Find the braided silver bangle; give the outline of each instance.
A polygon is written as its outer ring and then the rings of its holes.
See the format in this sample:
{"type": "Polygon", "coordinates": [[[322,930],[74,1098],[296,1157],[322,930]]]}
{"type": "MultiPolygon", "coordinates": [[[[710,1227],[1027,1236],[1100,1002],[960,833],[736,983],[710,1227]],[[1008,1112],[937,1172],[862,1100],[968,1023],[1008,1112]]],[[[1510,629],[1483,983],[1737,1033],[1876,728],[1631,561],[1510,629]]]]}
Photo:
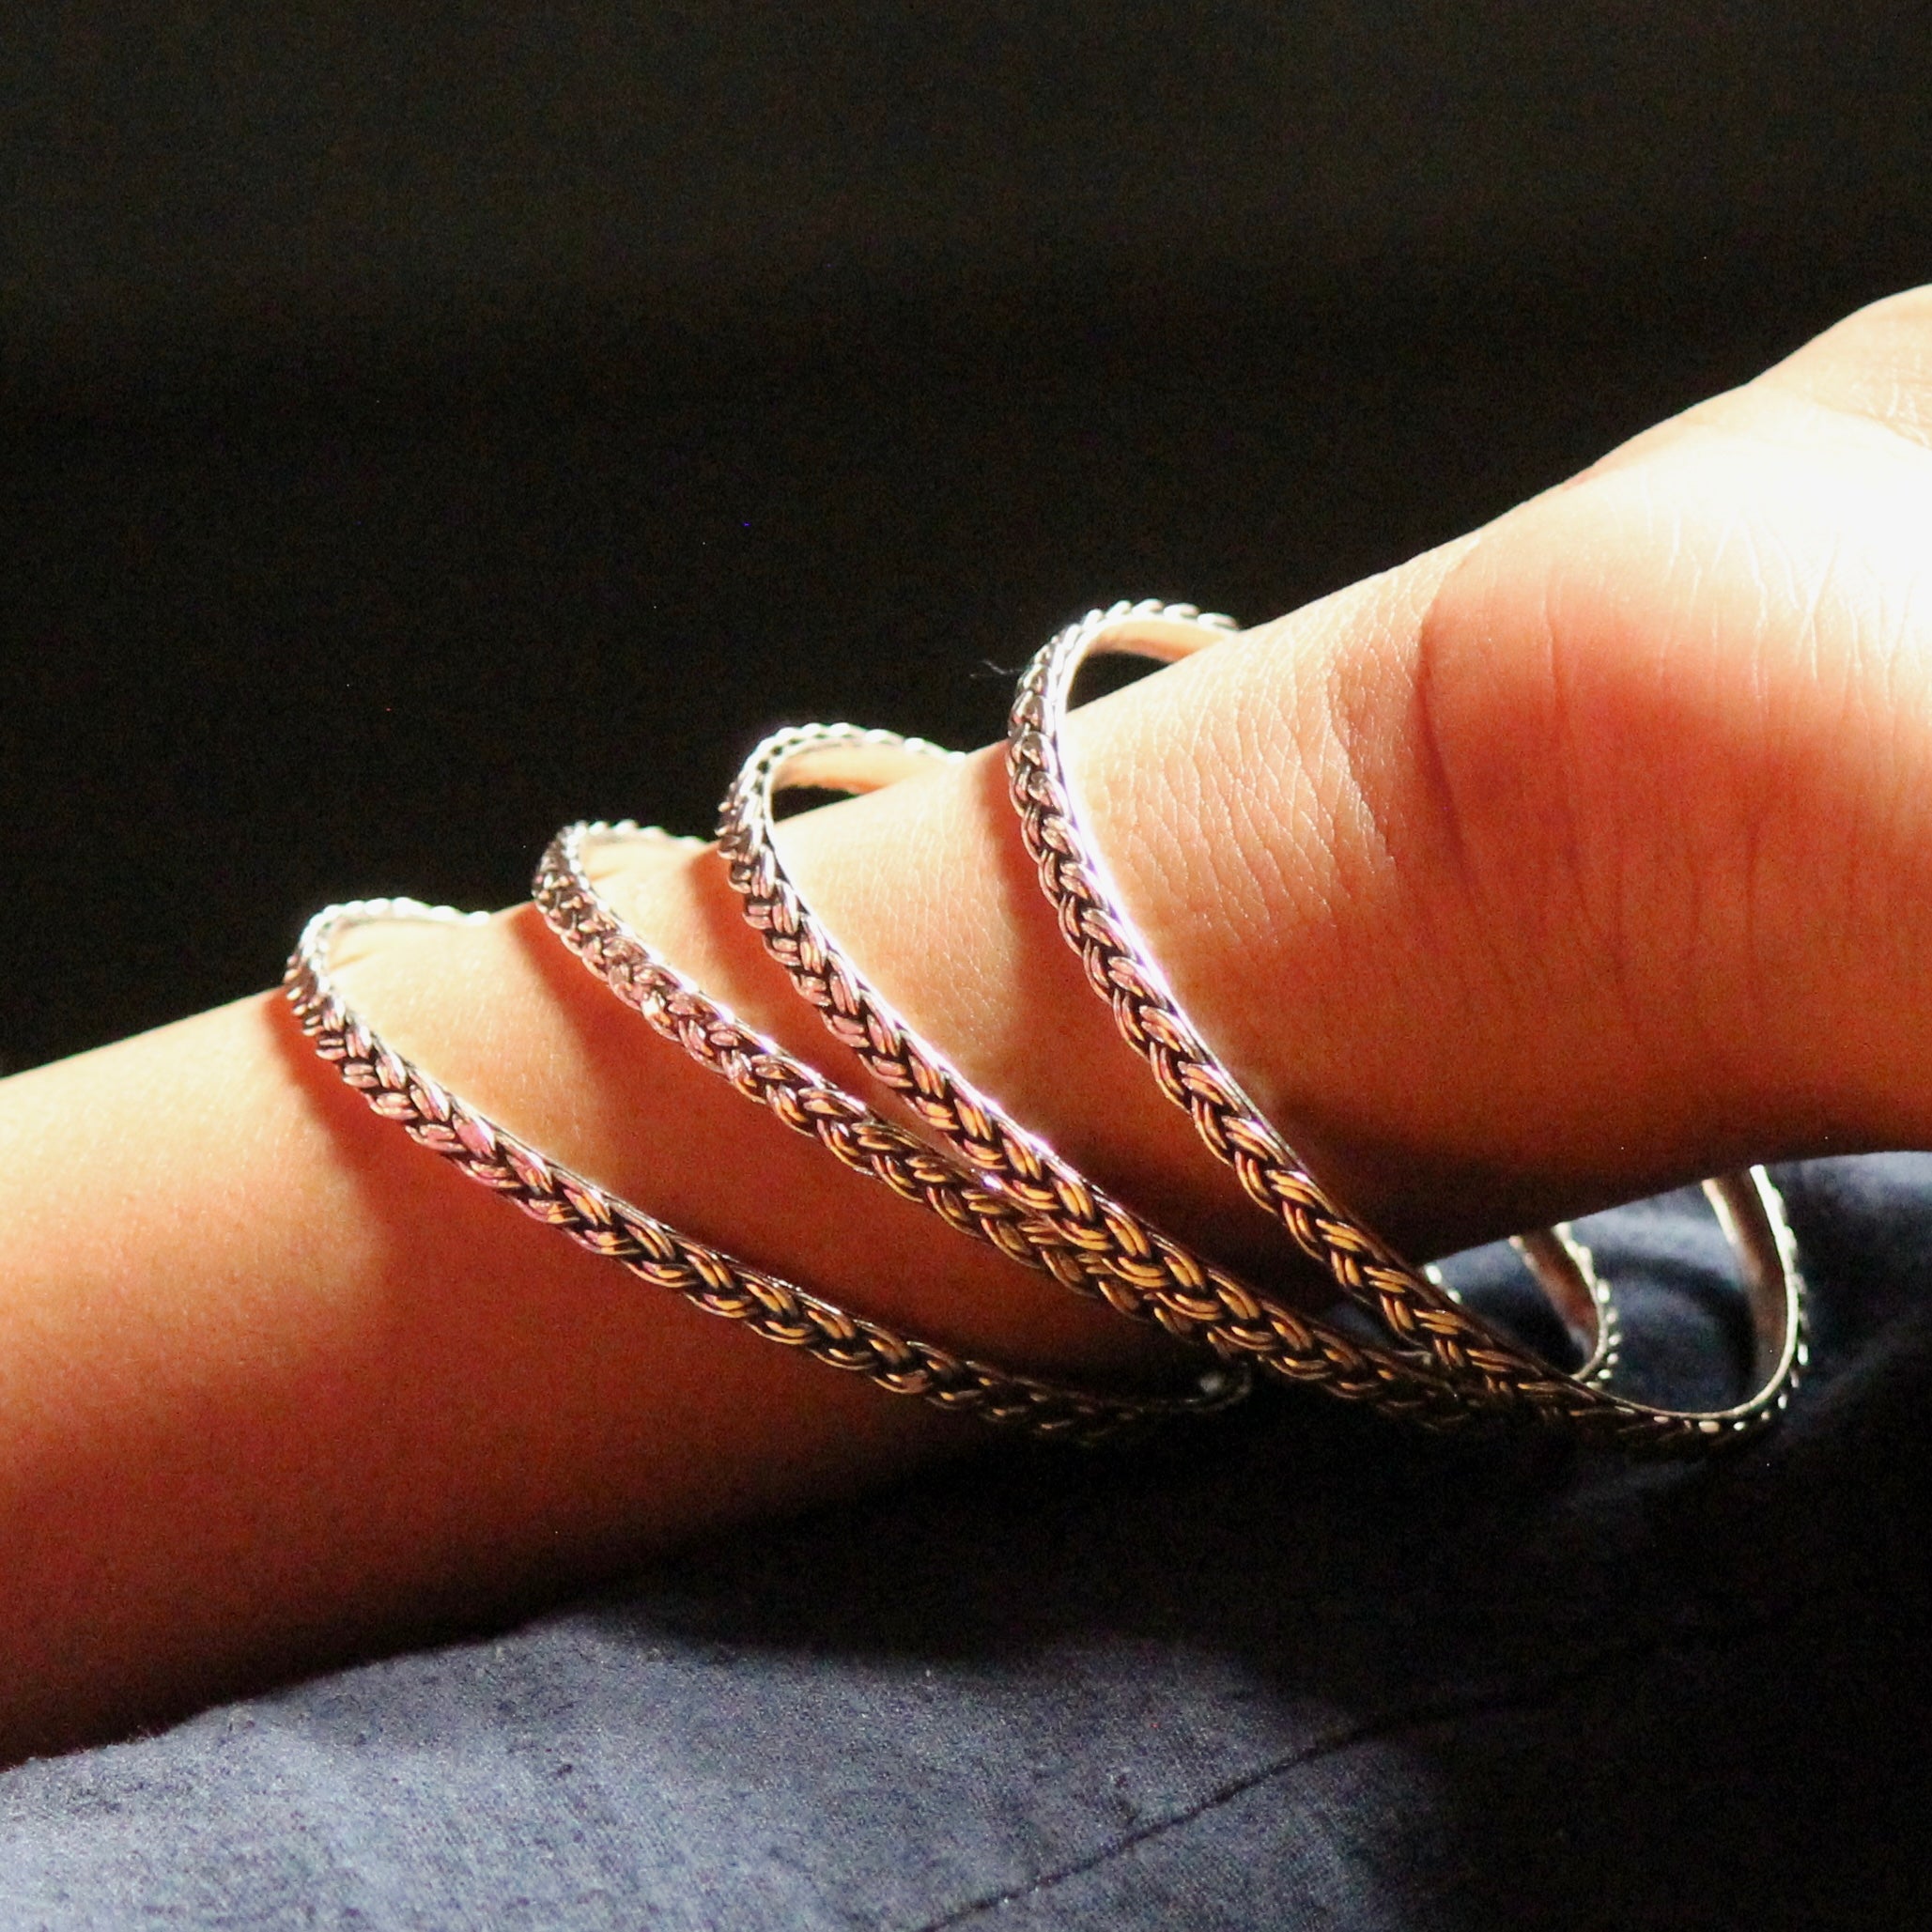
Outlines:
{"type": "Polygon", "coordinates": [[[868,1380],[892,1394],[918,1398],[948,1412],[973,1415],[1045,1438],[1092,1445],[1201,1405],[1153,1399],[1120,1399],[1001,1370],[864,1320],[676,1230],[550,1159],[458,1099],[381,1040],[345,1000],[329,971],[332,942],[346,928],[392,919],[468,924],[487,918],[396,898],[330,906],[309,922],[286,968],[286,995],[317,1054],[380,1115],[477,1182],[586,1248],[710,1314],[741,1322],[756,1334],[868,1380]]]}
{"type": "MultiPolygon", "coordinates": [[[[954,1229],[987,1243],[1010,1258],[1091,1296],[1114,1288],[1111,1277],[1093,1275],[1081,1254],[1008,1196],[981,1184],[965,1164],[884,1117],[750,1028],[648,946],[592,881],[584,862],[585,850],[600,842],[668,836],[627,823],[569,826],[553,839],[537,869],[532,897],[552,930],[582,964],[658,1034],[800,1134],[814,1139],[846,1168],[881,1182],[902,1198],[928,1209],[954,1229]]],[[[1201,1368],[1193,1393],[1172,1399],[1176,1410],[1217,1410],[1244,1398],[1252,1387],[1252,1370],[1242,1358],[1201,1368]]]]}
{"type": "MultiPolygon", "coordinates": [[[[1476,1408],[1420,1350],[1407,1354],[1362,1341],[1285,1306],[1200,1258],[1082,1175],[971,1084],[897,1014],[836,944],[790,879],[773,838],[773,796],[783,786],[870,791],[953,753],[893,734],[816,725],[777,733],[752,752],[723,804],[719,842],[750,923],[830,1030],[887,1086],[905,1097],[921,1120],[975,1171],[1030,1212],[1024,1229],[1044,1229],[1080,1254],[1116,1309],[1212,1345],[1228,1357],[1244,1356],[1289,1383],[1312,1386],[1440,1430],[1468,1430],[1476,1408]]],[[[1606,1356],[1614,1331],[1605,1323],[1598,1355],[1606,1356]]]]}
{"type": "Polygon", "coordinates": [[[1740,1404],[1717,1412],[1681,1412],[1647,1406],[1571,1378],[1560,1376],[1477,1318],[1331,1198],[1202,1040],[1169,989],[1084,832],[1065,768],[1060,730],[1074,676],[1086,657],[1098,650],[1128,651],[1170,662],[1228,635],[1228,619],[1201,616],[1193,607],[1148,601],[1094,611],[1060,632],[1037,655],[1020,682],[1009,735],[1010,787],[1040,881],[1093,987],[1108,1001],[1121,1033],[1153,1070],[1163,1093],[1189,1113],[1204,1143],[1354,1301],[1378,1314],[1397,1337],[1427,1347],[1448,1375],[1485,1402],[1513,1407],[1594,1438],[1662,1452],[1684,1451],[1747,1433],[1785,1408],[1805,1361],[1802,1283],[1792,1236],[1776,1190],[1761,1167],[1707,1182],[1705,1187],[1743,1270],[1753,1313],[1755,1392],[1740,1404]]]}

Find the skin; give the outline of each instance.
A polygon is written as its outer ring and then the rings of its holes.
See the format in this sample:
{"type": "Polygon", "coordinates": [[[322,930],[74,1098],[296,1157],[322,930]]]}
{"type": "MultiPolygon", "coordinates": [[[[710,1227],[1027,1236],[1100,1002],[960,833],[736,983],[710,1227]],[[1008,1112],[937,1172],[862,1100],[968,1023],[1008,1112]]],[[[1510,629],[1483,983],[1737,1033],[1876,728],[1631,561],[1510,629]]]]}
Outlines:
{"type": "MultiPolygon", "coordinates": [[[[1757,1158],[1932,1142],[1932,1047],[1916,971],[1932,934],[1932,291],[1863,311],[1750,386],[1704,404],[1471,536],[1157,674],[1076,716],[1075,775],[1124,895],[1202,1028],[1330,1184],[1404,1247],[1424,1256],[1757,1158]]],[[[698,1529],[861,1489],[981,1435],[689,1310],[519,1217],[377,1119],[312,1054],[270,995],[0,1084],[0,1755],[104,1739],[324,1662],[499,1617],[611,1573],[698,1529]]],[[[518,1133],[678,1225],[862,1310],[1019,1366],[1157,1383],[1172,1368],[1160,1345],[848,1175],[659,1041],[588,978],[522,908],[478,929],[390,929],[343,942],[341,981],[394,1043],[518,1133]]],[[[1029,877],[992,753],[787,824],[785,849],[814,904],[908,1018],[1078,1164],[1217,1256],[1291,1280],[1296,1264],[1116,1038],[1029,877]]],[[[637,847],[605,862],[606,882],[646,934],[744,1015],[850,1085],[865,1082],[762,954],[708,850],[637,847]]]]}

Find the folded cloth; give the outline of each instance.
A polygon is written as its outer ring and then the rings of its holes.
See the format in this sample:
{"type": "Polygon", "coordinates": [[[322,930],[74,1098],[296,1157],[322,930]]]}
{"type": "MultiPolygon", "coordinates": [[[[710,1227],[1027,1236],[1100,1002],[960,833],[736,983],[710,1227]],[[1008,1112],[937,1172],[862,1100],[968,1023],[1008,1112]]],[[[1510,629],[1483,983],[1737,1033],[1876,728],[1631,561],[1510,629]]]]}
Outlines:
{"type": "MultiPolygon", "coordinates": [[[[1815,1370],[1785,1426],[1709,1466],[1630,1466],[1535,1440],[1453,1445],[1286,1392],[1124,1456],[1011,1450],[846,1507],[747,1531],[655,1566],[630,1586],[502,1636],[395,1658],[208,1712],[160,1736],[23,1766],[0,1778],[0,1926],[874,1928],[1288,1928],[1886,1926],[1932,1923],[1932,1776],[1924,1739],[1932,1706],[1932,1625],[1918,1543],[1932,1512],[1932,1156],[1824,1161],[1779,1170],[1814,1289],[1815,1370]]],[[[1692,1194],[1597,1217],[1582,1229],[1620,1285],[1633,1371],[1660,1399],[1705,1400],[1739,1311],[1718,1230],[1692,1194]]],[[[1507,1260],[1487,1251],[1458,1265],[1468,1291],[1507,1311],[1520,1291],[1507,1260]]]]}

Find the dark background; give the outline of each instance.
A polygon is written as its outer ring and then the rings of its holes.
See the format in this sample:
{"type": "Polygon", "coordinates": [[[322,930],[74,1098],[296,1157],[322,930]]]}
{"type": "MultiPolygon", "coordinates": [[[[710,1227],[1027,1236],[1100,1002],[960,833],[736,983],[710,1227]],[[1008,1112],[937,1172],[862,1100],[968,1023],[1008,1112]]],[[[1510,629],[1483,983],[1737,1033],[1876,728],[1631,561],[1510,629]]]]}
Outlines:
{"type": "Polygon", "coordinates": [[[1009,669],[1067,614],[1120,594],[1185,595],[1259,619],[1460,531],[1699,394],[1747,376],[1854,304],[1932,274],[1931,66],[1921,12],[1898,4],[1249,4],[649,5],[246,7],[156,3],[16,8],[0,46],[0,1062],[30,1065],[269,981],[303,915],[325,899],[395,889],[475,904],[518,898],[540,842],[566,816],[634,814],[703,829],[735,756],[774,721],[834,715],[977,742],[998,729],[1009,669]]]}

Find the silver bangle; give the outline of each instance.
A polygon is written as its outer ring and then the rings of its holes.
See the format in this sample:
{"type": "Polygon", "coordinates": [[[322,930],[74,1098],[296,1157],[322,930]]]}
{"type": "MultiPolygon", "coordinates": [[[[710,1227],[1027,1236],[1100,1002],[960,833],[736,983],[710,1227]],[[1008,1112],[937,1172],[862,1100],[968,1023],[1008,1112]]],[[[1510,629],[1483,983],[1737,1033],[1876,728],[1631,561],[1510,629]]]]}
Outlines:
{"type": "Polygon", "coordinates": [[[1229,1358],[1245,1357],[1276,1376],[1443,1430],[1469,1430],[1476,1410],[1431,1360],[1367,1343],[1287,1306],[1202,1259],[1076,1171],[1041,1138],[1015,1122],[920,1037],[862,976],[808,906],[787,872],[772,836],[774,794],[786,785],[849,791],[873,790],[953,753],[892,734],[815,724],[778,733],[758,746],[740,772],[721,810],[720,846],[749,921],[829,1029],[978,1174],[1029,1210],[1028,1228],[1043,1227],[1081,1255],[1116,1309],[1212,1345],[1229,1358]]]}
{"type": "Polygon", "coordinates": [[[394,920],[474,924],[487,917],[395,899],[351,903],[324,909],[306,926],[285,976],[286,995],[316,1050],[374,1110],[479,1183],[653,1286],[829,1366],[863,1376],[890,1394],[918,1398],[950,1413],[970,1414],[1043,1437],[1091,1445],[1201,1405],[1151,1399],[1120,1399],[998,1369],[860,1318],[682,1233],[549,1158],[461,1101],[388,1045],[347,1003],[329,971],[334,935],[349,926],[394,920]]]}
{"type": "Polygon", "coordinates": [[[1792,1237],[1777,1191],[1761,1167],[1704,1183],[1743,1271],[1751,1304],[1757,1388],[1744,1402],[1717,1412],[1679,1412],[1639,1403],[1599,1386],[1560,1375],[1479,1319],[1330,1198],[1199,1036],[1164,979],[1083,828],[1066,771],[1059,734],[1072,683],[1084,658],[1097,650],[1127,651],[1171,662],[1228,635],[1229,619],[1201,616],[1193,607],[1148,601],[1093,611],[1049,641],[1024,673],[1012,715],[1009,745],[1010,790],[1043,887],[1094,989],[1107,1000],[1122,1034],[1152,1069],[1163,1093],[1189,1113],[1207,1146],[1352,1300],[1377,1314],[1396,1336],[1428,1348],[1446,1375],[1484,1404],[1513,1409],[1590,1437],[1664,1453],[1688,1451],[1747,1433],[1785,1408],[1807,1358],[1803,1331],[1803,1287],[1792,1237]]]}
{"type": "MultiPolygon", "coordinates": [[[[951,1229],[987,1243],[1011,1259],[1090,1296],[1112,1285],[1090,1275],[1080,1254],[1009,1196],[981,1185],[964,1163],[884,1117],[745,1023],[652,949],[597,889],[583,861],[587,846],[630,839],[667,839],[666,833],[627,823],[572,825],[555,836],[537,868],[532,897],[551,929],[587,969],[665,1039],[801,1135],[814,1139],[842,1165],[935,1213],[951,1229]]],[[[1227,1407],[1250,1392],[1253,1374],[1244,1360],[1234,1359],[1198,1368],[1193,1393],[1172,1399],[1177,1413],[1227,1407]]]]}

